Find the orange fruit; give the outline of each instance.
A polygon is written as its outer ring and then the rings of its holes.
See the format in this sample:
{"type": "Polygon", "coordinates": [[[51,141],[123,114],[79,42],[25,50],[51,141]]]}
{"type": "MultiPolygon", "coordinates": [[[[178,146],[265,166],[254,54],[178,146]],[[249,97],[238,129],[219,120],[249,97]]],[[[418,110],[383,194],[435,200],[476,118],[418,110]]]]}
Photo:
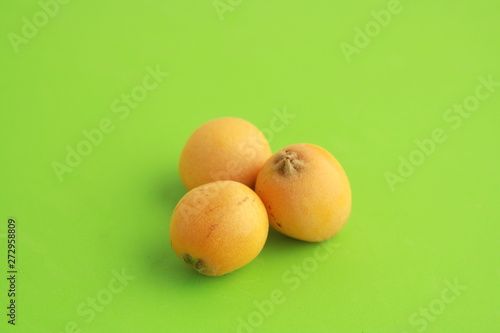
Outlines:
{"type": "Polygon", "coordinates": [[[268,213],[270,225],[278,231],[288,236],[305,241],[316,242],[327,240],[339,232],[348,219],[351,211],[351,189],[347,176],[340,163],[325,149],[316,145],[303,143],[291,145],[280,150],[267,161],[258,175],[255,190],[265,205],[268,213]]]}
{"type": "Polygon", "coordinates": [[[191,134],[182,151],[179,164],[179,170],[182,181],[188,190],[200,185],[219,180],[234,180],[253,188],[258,173],[265,162],[272,154],[269,144],[261,131],[248,121],[238,118],[228,118],[216,119],[203,124],[191,134]]]}
{"type": "Polygon", "coordinates": [[[266,210],[262,202],[255,192],[248,187],[240,183],[232,181],[218,181],[196,187],[187,193],[179,202],[173,212],[170,227],[170,235],[171,245],[176,255],[188,265],[202,274],[213,276],[218,276],[231,272],[248,264],[260,253],[267,239],[269,226],[266,210]]]}

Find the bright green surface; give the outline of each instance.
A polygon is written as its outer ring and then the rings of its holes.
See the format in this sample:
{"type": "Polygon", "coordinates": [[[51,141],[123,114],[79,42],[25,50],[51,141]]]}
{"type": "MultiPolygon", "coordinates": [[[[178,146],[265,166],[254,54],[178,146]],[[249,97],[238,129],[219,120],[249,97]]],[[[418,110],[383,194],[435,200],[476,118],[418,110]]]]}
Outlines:
{"type": "Polygon", "coordinates": [[[500,83],[500,5],[495,1],[401,2],[389,22],[348,60],[340,47],[354,43],[356,26],[377,28],[370,13],[392,6],[387,1],[242,1],[220,19],[211,0],[199,1],[73,1],[60,6],[54,16],[14,52],[9,33],[22,34],[23,25],[41,10],[35,2],[3,2],[0,6],[0,101],[1,165],[0,184],[1,332],[64,332],[68,323],[85,332],[409,332],[494,332],[500,328],[499,200],[500,84],[485,89],[478,77],[500,83]],[[206,278],[187,268],[175,257],[168,240],[169,214],[184,191],[178,176],[177,163],[181,148],[193,129],[209,119],[228,115],[245,118],[262,129],[271,128],[277,111],[296,115],[272,133],[271,145],[274,151],[290,143],[309,142],[324,146],[340,160],[349,175],[353,191],[353,211],[347,226],[325,246],[294,241],[273,232],[259,258],[244,268],[221,278],[206,278]],[[6,235],[8,217],[16,218],[18,247],[17,326],[7,325],[6,235]],[[95,129],[103,119],[110,132],[59,182],[52,162],[65,163],[67,145],[73,149],[86,139],[82,131],[95,129]],[[391,189],[385,172],[398,173],[399,155],[419,159],[415,140],[430,139],[435,128],[444,139],[425,160],[391,189]],[[149,69],[171,73],[153,89],[130,113],[118,99],[140,86],[149,69]],[[464,120],[446,110],[465,100],[475,110],[464,120]],[[135,278],[122,285],[114,277],[122,271],[135,278]],[[92,308],[91,299],[98,297],[106,304],[92,308]],[[467,289],[452,291],[448,285],[455,282],[467,289]]]}

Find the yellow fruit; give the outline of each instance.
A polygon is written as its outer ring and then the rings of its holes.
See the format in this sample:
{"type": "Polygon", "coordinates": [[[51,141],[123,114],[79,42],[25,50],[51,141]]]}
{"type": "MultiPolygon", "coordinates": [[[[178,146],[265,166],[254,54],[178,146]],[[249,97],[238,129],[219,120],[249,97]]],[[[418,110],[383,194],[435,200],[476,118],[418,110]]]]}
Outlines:
{"type": "Polygon", "coordinates": [[[179,165],[180,176],[185,186],[188,190],[207,183],[219,180],[234,180],[253,188],[258,173],[265,162],[272,154],[269,144],[263,134],[252,124],[245,120],[237,118],[220,118],[208,122],[202,125],[194,131],[185,145],[181,154],[179,165]]]}
{"type": "Polygon", "coordinates": [[[340,163],[326,150],[316,145],[310,144],[294,144],[282,149],[272,156],[265,164],[259,174],[256,183],[255,190],[265,205],[268,212],[270,225],[280,232],[291,237],[305,241],[316,242],[327,240],[335,235],[345,224],[350,214],[351,208],[351,191],[348,179],[340,163]]]}
{"type": "Polygon", "coordinates": [[[170,238],[172,247],[177,256],[187,264],[202,274],[213,276],[217,276],[231,272],[251,262],[261,251],[267,238],[269,226],[266,210],[262,202],[255,192],[243,184],[232,181],[218,181],[197,187],[188,192],[179,202],[174,210],[171,220],[170,229],[170,238]]]}

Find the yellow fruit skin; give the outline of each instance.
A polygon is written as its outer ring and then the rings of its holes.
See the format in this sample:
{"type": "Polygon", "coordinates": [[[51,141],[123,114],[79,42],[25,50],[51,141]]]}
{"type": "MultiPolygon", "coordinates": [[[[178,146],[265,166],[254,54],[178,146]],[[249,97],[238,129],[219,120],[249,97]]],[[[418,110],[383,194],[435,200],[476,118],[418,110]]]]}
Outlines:
{"type": "Polygon", "coordinates": [[[254,187],[257,175],[265,162],[272,154],[269,144],[263,134],[254,125],[247,121],[239,118],[216,118],[202,125],[194,131],[186,143],[181,154],[179,165],[180,178],[188,190],[200,185],[219,180],[232,180],[240,182],[252,188],[254,187]]]}
{"type": "Polygon", "coordinates": [[[316,145],[303,143],[291,145],[282,149],[272,156],[264,165],[257,178],[255,190],[265,205],[268,212],[270,225],[278,231],[293,238],[311,242],[317,242],[326,240],[337,234],[347,221],[351,211],[352,198],[350,185],[347,176],[339,162],[326,150],[316,145]],[[286,162],[291,167],[295,166],[297,170],[286,171],[286,162]]]}
{"type": "Polygon", "coordinates": [[[231,272],[248,264],[260,253],[268,236],[269,224],[266,209],[257,194],[246,186],[240,183],[232,181],[218,181],[197,187],[188,192],[179,202],[174,210],[171,220],[170,229],[171,246],[179,258],[202,274],[213,276],[218,276],[231,272]]]}

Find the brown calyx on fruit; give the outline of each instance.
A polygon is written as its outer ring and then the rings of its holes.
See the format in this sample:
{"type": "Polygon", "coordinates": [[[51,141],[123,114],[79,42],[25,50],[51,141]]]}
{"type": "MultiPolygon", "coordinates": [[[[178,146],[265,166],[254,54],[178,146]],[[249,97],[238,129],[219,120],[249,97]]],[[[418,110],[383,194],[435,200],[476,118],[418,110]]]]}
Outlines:
{"type": "Polygon", "coordinates": [[[282,176],[287,177],[291,177],[297,175],[300,171],[305,165],[305,163],[299,156],[296,152],[287,149],[277,153],[274,159],[273,169],[282,176]]]}

